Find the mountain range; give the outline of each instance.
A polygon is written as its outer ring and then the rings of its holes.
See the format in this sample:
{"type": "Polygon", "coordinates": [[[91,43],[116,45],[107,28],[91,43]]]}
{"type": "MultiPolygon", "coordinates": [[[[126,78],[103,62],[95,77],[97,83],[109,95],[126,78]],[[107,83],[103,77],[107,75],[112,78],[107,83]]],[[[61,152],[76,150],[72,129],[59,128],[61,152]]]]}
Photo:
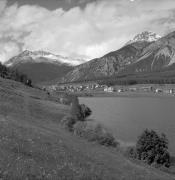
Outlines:
{"type": "MultiPolygon", "coordinates": [[[[172,71],[175,70],[175,31],[163,37],[157,35],[153,33],[146,33],[144,32],[134,38],[134,40],[129,41],[125,46],[118,50],[107,54],[100,58],[94,59],[86,63],[80,65],[76,67],[67,74],[62,80],[62,82],[78,81],[96,79],[105,77],[116,76],[122,74],[140,74],[140,76],[146,73],[154,73],[152,72],[158,73],[167,71],[167,72],[171,71],[171,77],[172,75],[172,71]],[[151,38],[147,38],[149,34],[151,34],[151,38]],[[154,34],[154,38],[152,35],[154,34]]],[[[174,75],[175,77],[175,72],[174,75]]]]}
{"type": "Polygon", "coordinates": [[[100,78],[107,77],[116,76],[122,74],[134,74],[153,73],[167,72],[171,71],[171,75],[175,68],[175,31],[163,37],[161,37],[155,33],[148,31],[142,33],[137,35],[131,40],[125,44],[125,46],[118,50],[111,52],[107,54],[102,57],[94,59],[76,66],[71,65],[64,62],[71,62],[71,59],[69,59],[59,58],[62,56],[56,56],[50,53],[40,51],[34,52],[26,51],[15,57],[6,62],[6,65],[10,66],[26,73],[30,77],[34,77],[35,82],[47,81],[57,79],[57,82],[72,82],[77,81],[92,80],[100,78]],[[42,73],[40,72],[42,68],[42,73]]]}
{"type": "Polygon", "coordinates": [[[72,59],[58,55],[55,55],[51,53],[43,51],[29,51],[27,50],[12,58],[5,63],[5,65],[13,69],[16,69],[22,73],[26,74],[27,76],[31,78],[34,83],[38,83],[52,80],[58,77],[61,77],[73,69],[74,65],[78,63],[83,62],[83,60],[79,59],[72,59]],[[69,63],[73,62],[72,63],[72,64],[69,63]]]}

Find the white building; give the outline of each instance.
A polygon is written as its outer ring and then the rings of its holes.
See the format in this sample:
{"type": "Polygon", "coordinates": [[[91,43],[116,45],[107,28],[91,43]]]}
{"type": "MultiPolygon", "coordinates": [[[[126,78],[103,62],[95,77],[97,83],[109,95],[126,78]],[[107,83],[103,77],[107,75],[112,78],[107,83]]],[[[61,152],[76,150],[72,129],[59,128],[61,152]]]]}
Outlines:
{"type": "Polygon", "coordinates": [[[118,93],[124,92],[124,89],[118,89],[118,93]]]}
{"type": "Polygon", "coordinates": [[[170,89],[169,92],[170,94],[174,94],[174,89],[170,89]]]}
{"type": "Polygon", "coordinates": [[[155,92],[157,93],[161,93],[163,91],[160,89],[156,89],[155,92]]]}
{"type": "Polygon", "coordinates": [[[106,92],[114,92],[114,87],[105,87],[104,90],[106,92]]]}

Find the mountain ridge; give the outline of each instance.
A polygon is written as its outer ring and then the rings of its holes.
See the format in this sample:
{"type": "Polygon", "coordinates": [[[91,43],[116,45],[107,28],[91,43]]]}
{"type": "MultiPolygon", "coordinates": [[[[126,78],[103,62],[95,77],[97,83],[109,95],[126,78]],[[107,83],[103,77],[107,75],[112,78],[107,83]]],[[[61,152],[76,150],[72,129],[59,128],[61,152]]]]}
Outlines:
{"type": "Polygon", "coordinates": [[[12,58],[5,63],[5,65],[14,70],[17,70],[25,74],[30,78],[32,79],[33,83],[38,83],[46,81],[50,81],[55,79],[60,78],[73,69],[73,65],[69,63],[67,63],[64,61],[71,62],[71,60],[67,58],[47,52],[43,51],[31,51],[25,50],[27,51],[24,51],[18,55],[12,58]]]}
{"type": "Polygon", "coordinates": [[[103,77],[115,75],[122,71],[126,66],[131,64],[138,59],[139,55],[141,52],[143,47],[146,47],[151,42],[135,42],[131,44],[129,44],[116,51],[111,52],[103,56],[104,57],[94,59],[78,66],[77,66],[62,79],[63,82],[82,80],[82,76],[84,80],[102,77],[103,77]]]}
{"type": "Polygon", "coordinates": [[[116,51],[111,52],[103,56],[104,57],[94,59],[88,62],[76,67],[72,70],[64,77],[62,78],[62,82],[68,82],[86,80],[91,80],[99,78],[108,77],[117,75],[121,73],[123,74],[142,73],[166,71],[170,70],[175,69],[175,31],[163,37],[159,38],[155,41],[138,41],[128,44],[116,51]]]}
{"type": "Polygon", "coordinates": [[[161,38],[161,36],[151,31],[143,31],[142,33],[135,35],[135,36],[132,40],[128,41],[125,45],[131,44],[135,42],[141,41],[152,42],[156,41],[161,38]]]}
{"type": "Polygon", "coordinates": [[[48,59],[48,63],[59,63],[66,64],[72,66],[74,66],[83,62],[85,61],[82,59],[70,58],[59,55],[56,55],[52,53],[45,51],[32,51],[26,50],[16,56],[13,57],[3,64],[5,64],[7,66],[14,66],[14,64],[23,63],[25,63],[27,61],[36,63],[41,62],[45,59],[44,63],[45,61],[46,63],[48,59]]]}
{"type": "Polygon", "coordinates": [[[88,80],[94,80],[99,78],[103,78],[114,76],[121,74],[149,73],[150,72],[171,71],[175,70],[175,31],[168,34],[160,38],[160,36],[148,31],[144,31],[144,32],[134,37],[134,42],[127,43],[126,45],[116,51],[110,52],[100,58],[96,58],[76,66],[60,62],[55,60],[55,56],[49,52],[37,51],[33,52],[25,51],[19,55],[9,60],[7,64],[17,59],[17,65],[12,66],[26,73],[28,71],[27,75],[32,76],[36,82],[44,82],[55,80],[57,80],[52,82],[62,83],[79,81],[88,80]],[[44,67],[42,72],[38,72],[37,68],[42,68],[44,63],[44,67]],[[36,57],[34,61],[35,63],[32,62],[32,57],[36,57]],[[37,74],[39,74],[40,78],[36,80],[37,74]],[[47,78],[48,74],[52,74],[50,78],[47,78]],[[52,67],[49,67],[50,72],[47,71],[49,66],[53,65],[52,67]],[[34,74],[33,69],[36,69],[34,74]],[[36,64],[36,59],[38,61],[36,64]],[[27,63],[25,62],[30,61],[27,63]],[[50,57],[50,59],[47,58],[50,57]]]}

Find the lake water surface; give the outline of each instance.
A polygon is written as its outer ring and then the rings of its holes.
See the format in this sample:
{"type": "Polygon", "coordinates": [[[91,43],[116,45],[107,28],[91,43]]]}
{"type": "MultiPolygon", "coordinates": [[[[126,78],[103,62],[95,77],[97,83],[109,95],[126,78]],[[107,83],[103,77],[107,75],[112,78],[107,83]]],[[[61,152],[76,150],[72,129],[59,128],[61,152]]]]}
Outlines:
{"type": "Polygon", "coordinates": [[[93,113],[91,117],[97,121],[103,124],[112,131],[116,138],[126,143],[132,144],[136,142],[137,138],[141,133],[146,128],[155,130],[161,133],[165,133],[169,139],[170,151],[175,156],[175,98],[173,97],[125,97],[89,97],[87,98],[79,98],[80,102],[85,104],[92,109],[93,113]]]}

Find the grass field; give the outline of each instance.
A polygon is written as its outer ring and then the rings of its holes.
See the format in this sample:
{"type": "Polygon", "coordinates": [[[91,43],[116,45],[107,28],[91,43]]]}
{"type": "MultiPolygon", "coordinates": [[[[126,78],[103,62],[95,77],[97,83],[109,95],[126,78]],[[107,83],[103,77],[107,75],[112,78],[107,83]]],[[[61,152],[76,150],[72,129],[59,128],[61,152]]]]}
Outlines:
{"type": "Polygon", "coordinates": [[[47,179],[52,180],[129,180],[168,180],[175,179],[173,176],[148,166],[135,164],[127,159],[119,152],[115,149],[105,147],[92,143],[86,142],[86,141],[71,134],[60,127],[59,122],[63,116],[70,112],[69,106],[59,104],[45,92],[37,89],[27,87],[14,81],[6,80],[0,78],[0,179],[13,180],[43,180],[47,179]]]}

